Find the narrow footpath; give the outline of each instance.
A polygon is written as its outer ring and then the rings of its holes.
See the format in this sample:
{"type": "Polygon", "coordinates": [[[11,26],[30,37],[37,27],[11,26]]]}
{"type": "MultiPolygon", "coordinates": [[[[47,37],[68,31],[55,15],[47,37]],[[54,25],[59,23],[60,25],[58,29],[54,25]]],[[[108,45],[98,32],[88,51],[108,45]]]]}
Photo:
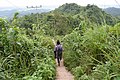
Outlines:
{"type": "Polygon", "coordinates": [[[66,69],[63,63],[63,59],[62,58],[61,63],[59,67],[56,63],[57,67],[57,71],[56,80],[74,80],[74,78],[72,74],[66,70],[66,69]]]}
{"type": "MultiPolygon", "coordinates": [[[[56,80],[74,80],[74,78],[72,74],[66,70],[66,69],[64,65],[63,58],[60,63],[60,66],[58,66],[57,61],[56,59],[57,70],[56,74],[57,72],[56,76],[56,80]]],[[[55,41],[56,40],[52,39],[54,45],[55,45],[55,41]]]]}

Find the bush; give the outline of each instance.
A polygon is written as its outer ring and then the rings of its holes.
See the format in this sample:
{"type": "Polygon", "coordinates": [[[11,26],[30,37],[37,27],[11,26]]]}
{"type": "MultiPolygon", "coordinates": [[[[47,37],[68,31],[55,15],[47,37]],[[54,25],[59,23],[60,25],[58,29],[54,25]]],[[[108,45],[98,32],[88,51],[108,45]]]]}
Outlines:
{"type": "Polygon", "coordinates": [[[68,69],[68,70],[72,71],[75,77],[75,80],[109,80],[118,79],[119,77],[120,72],[119,65],[120,62],[119,59],[120,48],[119,50],[120,44],[119,40],[120,38],[120,25],[118,24],[117,23],[114,27],[106,26],[101,27],[92,29],[89,29],[81,35],[80,31],[79,30],[75,31],[75,30],[70,34],[66,35],[63,40],[65,49],[64,60],[65,65],[68,69]]]}
{"type": "Polygon", "coordinates": [[[4,19],[1,23],[1,18],[0,20],[0,24],[2,24],[2,33],[0,33],[0,68],[0,79],[3,80],[19,80],[23,79],[28,80],[54,80],[55,78],[56,71],[55,67],[55,63],[52,52],[53,44],[52,45],[52,40],[50,37],[44,36],[43,38],[43,32],[42,35],[39,35],[36,33],[33,34],[31,38],[31,36],[26,34],[26,32],[30,34],[31,34],[31,32],[39,32],[39,30],[32,30],[34,31],[29,32],[25,29],[17,27],[15,26],[17,25],[12,25],[12,27],[9,23],[4,23],[4,19]],[[46,43],[44,40],[47,40],[47,41],[46,43]],[[6,24],[7,26],[6,28],[6,24]],[[49,39],[48,41],[47,39],[49,39]]]}

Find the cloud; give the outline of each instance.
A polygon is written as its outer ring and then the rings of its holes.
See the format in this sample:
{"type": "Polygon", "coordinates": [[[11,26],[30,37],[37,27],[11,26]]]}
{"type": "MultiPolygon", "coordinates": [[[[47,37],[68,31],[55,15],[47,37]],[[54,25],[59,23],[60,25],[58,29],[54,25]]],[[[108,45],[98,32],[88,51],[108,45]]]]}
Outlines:
{"type": "MultiPolygon", "coordinates": [[[[116,0],[0,0],[0,7],[12,7],[10,6],[15,7],[17,6],[18,7],[35,6],[37,5],[38,7],[38,5],[49,6],[59,6],[66,3],[76,3],[80,5],[84,6],[88,4],[94,4],[99,6],[100,5],[119,5],[114,1],[116,0]]],[[[120,3],[120,0],[117,0],[118,3],[120,3]]]]}

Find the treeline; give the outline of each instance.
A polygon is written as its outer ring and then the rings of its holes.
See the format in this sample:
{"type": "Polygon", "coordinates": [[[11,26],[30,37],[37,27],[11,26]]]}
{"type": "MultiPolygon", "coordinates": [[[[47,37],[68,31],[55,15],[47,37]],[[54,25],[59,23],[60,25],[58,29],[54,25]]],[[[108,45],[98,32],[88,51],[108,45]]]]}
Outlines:
{"type": "Polygon", "coordinates": [[[109,14],[105,13],[105,11],[104,11],[96,6],[97,5],[91,5],[87,4],[89,5],[82,7],[84,6],[80,6],[74,3],[68,4],[67,3],[63,5],[58,8],[57,8],[54,10],[47,13],[37,14],[33,14],[33,13],[29,15],[26,15],[22,17],[18,18],[17,23],[17,24],[19,27],[32,28],[33,24],[38,24],[40,28],[44,29],[44,30],[46,34],[51,36],[60,35],[64,35],[70,33],[74,28],[78,27],[82,28],[81,27],[80,25],[84,22],[86,23],[86,27],[89,28],[98,27],[96,26],[103,25],[110,25],[114,26],[116,23],[120,22],[119,18],[116,18],[112,16],[109,14]]]}

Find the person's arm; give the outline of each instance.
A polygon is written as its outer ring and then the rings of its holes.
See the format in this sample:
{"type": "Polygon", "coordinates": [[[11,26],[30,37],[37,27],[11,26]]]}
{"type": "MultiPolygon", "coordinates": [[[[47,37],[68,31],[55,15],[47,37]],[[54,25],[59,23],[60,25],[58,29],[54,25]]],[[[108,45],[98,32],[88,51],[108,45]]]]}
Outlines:
{"type": "Polygon", "coordinates": [[[54,52],[55,54],[56,52],[56,47],[55,45],[54,52]]]}
{"type": "Polygon", "coordinates": [[[56,47],[55,45],[54,52],[54,56],[56,59],[56,47]]]}

